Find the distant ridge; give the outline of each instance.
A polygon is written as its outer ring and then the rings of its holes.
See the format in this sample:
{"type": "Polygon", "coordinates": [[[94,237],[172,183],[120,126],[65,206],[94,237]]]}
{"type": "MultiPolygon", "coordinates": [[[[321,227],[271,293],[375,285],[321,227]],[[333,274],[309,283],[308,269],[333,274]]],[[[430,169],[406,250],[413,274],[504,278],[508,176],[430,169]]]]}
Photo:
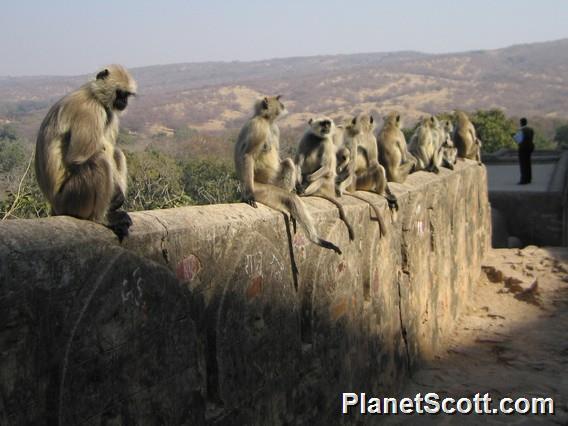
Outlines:
{"type": "MultiPolygon", "coordinates": [[[[271,59],[251,62],[211,62],[145,66],[131,69],[139,84],[140,95],[124,119],[124,126],[148,136],[156,126],[171,128],[188,127],[212,132],[239,127],[250,112],[253,101],[259,96],[278,92],[283,95],[291,113],[282,123],[283,127],[302,125],[310,114],[325,113],[337,117],[350,115],[361,110],[374,111],[380,115],[392,109],[399,109],[409,122],[424,114],[449,110],[458,107],[469,110],[499,107],[511,115],[539,116],[563,119],[568,117],[568,38],[554,41],[515,45],[500,49],[438,54],[431,54],[409,51],[402,52],[345,54],[271,59]]],[[[86,80],[88,75],[68,77],[47,76],[25,77],[0,77],[0,118],[9,118],[21,124],[25,132],[33,133],[48,105],[86,80]]]]}

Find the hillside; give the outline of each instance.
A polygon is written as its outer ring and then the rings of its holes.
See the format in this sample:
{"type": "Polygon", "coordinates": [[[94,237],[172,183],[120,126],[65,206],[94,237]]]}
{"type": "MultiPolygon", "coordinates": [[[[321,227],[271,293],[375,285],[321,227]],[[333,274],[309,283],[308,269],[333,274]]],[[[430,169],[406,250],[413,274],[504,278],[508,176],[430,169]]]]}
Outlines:
{"type": "MultiPolygon", "coordinates": [[[[413,52],[379,53],[276,59],[252,62],[214,62],[151,66],[131,70],[139,83],[139,95],[123,120],[123,126],[133,132],[139,140],[150,141],[153,135],[167,136],[188,128],[211,134],[239,128],[250,113],[253,101],[264,94],[282,94],[290,114],[282,121],[282,128],[302,126],[310,115],[318,113],[339,117],[365,110],[383,114],[392,109],[401,110],[408,125],[422,114],[450,110],[457,107],[469,110],[501,107],[509,115],[538,116],[559,119],[568,119],[568,39],[557,41],[514,46],[497,50],[435,55],[413,52]]],[[[0,77],[0,123],[10,121],[29,139],[33,138],[47,107],[54,101],[86,80],[89,76],[65,77],[0,77]]]]}

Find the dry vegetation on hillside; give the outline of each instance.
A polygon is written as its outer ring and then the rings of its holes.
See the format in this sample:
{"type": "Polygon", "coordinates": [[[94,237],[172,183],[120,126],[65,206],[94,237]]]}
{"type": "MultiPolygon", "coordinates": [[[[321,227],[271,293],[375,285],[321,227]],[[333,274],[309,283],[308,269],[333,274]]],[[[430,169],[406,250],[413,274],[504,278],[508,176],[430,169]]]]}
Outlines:
{"type": "MultiPolygon", "coordinates": [[[[339,118],[365,110],[380,115],[395,108],[403,112],[407,126],[424,114],[451,110],[458,107],[468,110],[498,108],[511,116],[541,117],[542,127],[548,129],[568,118],[568,39],[552,42],[515,46],[498,50],[439,55],[427,55],[413,52],[381,53],[278,59],[254,62],[205,63],[152,66],[133,70],[140,86],[140,95],[122,121],[124,128],[136,134],[136,150],[151,145],[171,149],[175,154],[190,148],[199,155],[222,155],[239,127],[250,113],[253,101],[262,94],[282,93],[290,113],[280,124],[284,132],[303,126],[309,115],[323,113],[339,118]]],[[[0,78],[0,120],[10,120],[27,139],[32,140],[41,119],[52,102],[86,80],[87,76],[72,77],[46,77],[0,78]]]]}

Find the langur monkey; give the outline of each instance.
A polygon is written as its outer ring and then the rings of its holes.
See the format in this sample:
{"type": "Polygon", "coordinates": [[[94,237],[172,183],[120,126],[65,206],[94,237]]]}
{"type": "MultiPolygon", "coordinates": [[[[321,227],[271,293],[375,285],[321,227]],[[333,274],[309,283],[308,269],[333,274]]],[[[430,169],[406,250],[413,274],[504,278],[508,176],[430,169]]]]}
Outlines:
{"type": "Polygon", "coordinates": [[[336,195],[340,196],[344,194],[347,187],[351,186],[352,179],[351,168],[350,164],[352,164],[351,159],[351,151],[344,145],[336,146],[336,195]]]}
{"type": "Polygon", "coordinates": [[[408,146],[408,150],[416,160],[415,171],[423,170],[431,172],[438,173],[442,164],[442,140],[443,136],[438,119],[434,115],[421,119],[420,125],[416,129],[412,137],[408,146]]]}
{"type": "Polygon", "coordinates": [[[439,139],[441,147],[442,153],[442,164],[443,166],[452,170],[454,169],[454,164],[456,163],[457,151],[453,142],[452,136],[454,129],[453,125],[451,121],[447,119],[442,119],[444,120],[440,120],[439,139]]]}
{"type": "Polygon", "coordinates": [[[337,184],[337,193],[341,195],[346,194],[371,204],[380,226],[381,235],[386,235],[386,228],[382,216],[377,207],[373,205],[366,199],[355,193],[357,190],[374,192],[385,197],[391,209],[398,209],[397,199],[388,186],[384,169],[378,162],[377,146],[374,134],[374,120],[371,115],[359,114],[347,125],[341,130],[342,134],[336,138],[336,143],[342,143],[337,152],[338,171],[337,184]]]}
{"type": "Polygon", "coordinates": [[[481,165],[481,142],[477,137],[475,128],[466,114],[462,111],[456,111],[457,123],[453,138],[457,151],[457,156],[460,158],[465,158],[475,160],[481,165]]]}
{"type": "Polygon", "coordinates": [[[379,161],[385,169],[388,181],[391,182],[404,183],[408,175],[415,166],[415,160],[409,155],[404,134],[401,130],[402,123],[399,112],[390,112],[384,119],[384,125],[378,135],[377,140],[379,155],[379,161]]]}
{"type": "Polygon", "coordinates": [[[384,196],[386,198],[390,208],[398,208],[397,200],[390,190],[386,177],[386,173],[384,167],[379,164],[378,159],[377,141],[374,134],[375,128],[375,123],[372,115],[360,114],[354,118],[356,123],[360,123],[361,132],[355,138],[356,140],[357,152],[355,168],[356,182],[356,190],[371,191],[384,196]]]}
{"type": "Polygon", "coordinates": [[[336,195],[340,197],[345,193],[348,188],[352,192],[356,190],[355,168],[357,147],[355,138],[360,132],[360,126],[355,125],[356,121],[354,118],[350,123],[337,125],[333,134],[333,141],[336,148],[336,195]]]}
{"type": "Polygon", "coordinates": [[[289,158],[281,161],[279,151],[280,133],[276,120],[287,112],[280,100],[281,96],[263,98],[256,103],[253,117],[248,120],[240,131],[235,147],[234,156],[236,172],[242,187],[242,200],[255,208],[257,201],[283,213],[291,215],[293,219],[297,220],[304,229],[309,240],[321,247],[333,250],[340,255],[342,251],[334,244],[319,237],[315,228],[312,218],[303,202],[297,195],[292,193],[297,182],[295,163],[289,158]]]}
{"type": "Polygon", "coordinates": [[[332,119],[325,117],[319,117],[308,121],[309,127],[300,141],[296,158],[296,165],[298,172],[298,182],[299,192],[304,196],[317,196],[331,202],[337,207],[340,218],[345,224],[348,230],[350,240],[354,239],[353,227],[347,219],[343,207],[336,199],[335,183],[336,177],[336,147],[332,138],[335,131],[335,125],[332,119]]]}
{"type": "Polygon", "coordinates": [[[116,144],[119,127],[119,114],[126,109],[129,97],[136,94],[136,83],[126,69],[119,65],[111,65],[96,74],[96,78],[61,99],[49,110],[40,127],[36,144],[35,169],[39,186],[51,206],[53,215],[67,215],[104,224],[115,232],[120,241],[126,236],[132,222],[128,214],[120,209],[125,200],[127,185],[127,170],[125,156],[116,144]]]}

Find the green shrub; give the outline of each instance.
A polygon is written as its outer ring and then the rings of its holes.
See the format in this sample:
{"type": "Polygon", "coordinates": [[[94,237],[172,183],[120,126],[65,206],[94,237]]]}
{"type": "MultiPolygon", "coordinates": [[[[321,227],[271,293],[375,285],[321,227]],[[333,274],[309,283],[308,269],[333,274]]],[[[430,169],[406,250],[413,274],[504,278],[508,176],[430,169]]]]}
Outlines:
{"type": "Polygon", "coordinates": [[[516,132],[517,129],[513,121],[505,116],[504,112],[498,109],[493,109],[489,110],[479,110],[470,116],[476,130],[478,138],[482,141],[482,152],[491,153],[503,148],[513,149],[516,148],[516,144],[512,138],[512,134],[516,132]]]}
{"type": "Polygon", "coordinates": [[[6,139],[9,140],[14,141],[18,139],[16,131],[12,125],[10,124],[5,124],[1,126],[0,127],[0,140],[6,139]]]}
{"type": "Polygon", "coordinates": [[[224,162],[209,160],[195,160],[184,164],[183,169],[183,183],[185,190],[197,204],[212,204],[238,202],[240,198],[239,185],[233,167],[224,162]]]}
{"type": "Polygon", "coordinates": [[[21,142],[17,140],[5,139],[0,139],[0,173],[9,173],[18,167],[25,165],[26,156],[26,152],[21,142]]]}
{"type": "Polygon", "coordinates": [[[192,204],[192,199],[185,193],[182,183],[182,172],[180,167],[173,158],[156,151],[146,151],[133,153],[125,152],[129,171],[129,184],[125,208],[131,211],[156,209],[169,208],[192,204]]]}
{"type": "Polygon", "coordinates": [[[7,195],[6,199],[0,202],[0,219],[18,219],[45,217],[48,216],[50,209],[49,205],[38,186],[35,176],[33,165],[32,164],[22,181],[24,169],[17,181],[22,183],[15,189],[7,191],[7,195]]]}

